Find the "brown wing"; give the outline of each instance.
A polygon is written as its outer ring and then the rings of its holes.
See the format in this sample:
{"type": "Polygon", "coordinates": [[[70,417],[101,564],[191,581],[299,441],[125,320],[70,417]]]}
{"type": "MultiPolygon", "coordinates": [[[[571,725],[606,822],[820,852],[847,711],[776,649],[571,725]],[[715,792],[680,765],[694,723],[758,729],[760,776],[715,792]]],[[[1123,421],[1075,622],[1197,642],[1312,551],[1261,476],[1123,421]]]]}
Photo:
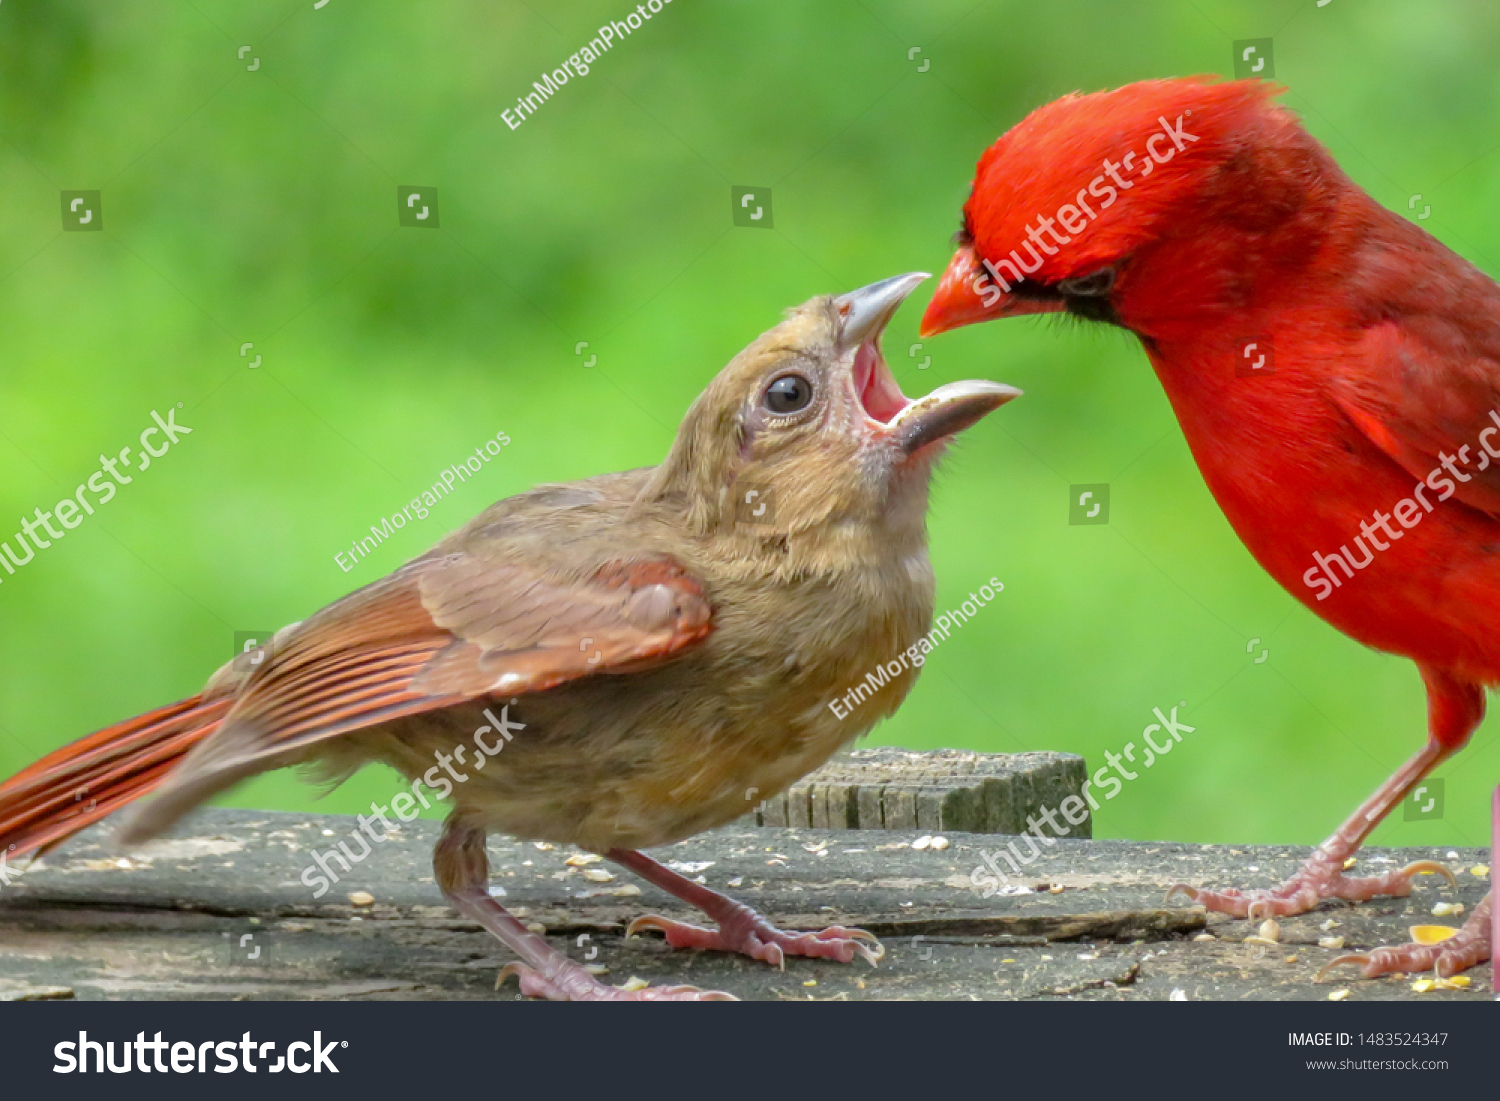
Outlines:
{"type": "Polygon", "coordinates": [[[152,801],[141,806],[123,826],[127,844],[156,835],[202,799],[317,742],[386,721],[487,696],[540,691],[579,677],[634,671],[671,658],[710,633],[712,612],[701,585],[670,557],[614,560],[581,581],[529,565],[490,561],[462,551],[423,559],[327,608],[292,631],[244,687],[218,729],[182,762],[152,801]]]}

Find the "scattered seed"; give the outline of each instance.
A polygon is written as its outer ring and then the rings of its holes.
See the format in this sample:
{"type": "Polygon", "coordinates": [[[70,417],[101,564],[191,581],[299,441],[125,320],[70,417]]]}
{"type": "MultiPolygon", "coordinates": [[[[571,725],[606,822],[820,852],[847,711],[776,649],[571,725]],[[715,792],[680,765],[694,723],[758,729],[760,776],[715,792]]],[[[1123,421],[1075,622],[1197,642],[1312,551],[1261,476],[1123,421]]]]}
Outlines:
{"type": "Polygon", "coordinates": [[[1170,993],[1169,1000],[1176,1002],[1185,1002],[1189,1000],[1185,990],[1181,988],[1174,988],[1170,993]]]}
{"type": "Polygon", "coordinates": [[[1349,996],[1350,992],[1349,988],[1343,988],[1329,993],[1328,1000],[1333,1001],[1341,1001],[1345,999],[1349,996]]]}
{"type": "Polygon", "coordinates": [[[1272,942],[1279,942],[1280,928],[1279,923],[1274,919],[1267,919],[1261,923],[1258,931],[1258,935],[1263,938],[1272,942]]]}
{"type": "Polygon", "coordinates": [[[1202,933],[1195,936],[1193,939],[1200,942],[1216,941],[1218,939],[1215,935],[1208,933],[1202,933]]]}
{"type": "Polygon", "coordinates": [[[1284,962],[1289,964],[1296,963],[1298,959],[1297,955],[1293,954],[1285,957],[1284,962]]]}
{"type": "Polygon", "coordinates": [[[1319,925],[1320,929],[1326,932],[1338,927],[1342,924],[1330,918],[1326,920],[1319,925]]]}
{"type": "Polygon", "coordinates": [[[540,851],[551,851],[556,847],[551,843],[542,841],[532,842],[535,848],[540,851]]]}
{"type": "Polygon", "coordinates": [[[948,848],[950,843],[948,838],[941,836],[935,836],[932,840],[929,847],[934,850],[942,851],[948,848]]]}
{"type": "Polygon", "coordinates": [[[1049,884],[1047,889],[1049,893],[1056,894],[1064,893],[1065,887],[1060,883],[1049,884]]]}
{"type": "Polygon", "coordinates": [[[582,872],[583,877],[589,881],[599,883],[610,882],[615,878],[613,874],[606,870],[601,868],[594,868],[590,867],[584,869],[582,872]]]}
{"type": "Polygon", "coordinates": [[[537,922],[531,922],[526,925],[527,930],[532,933],[543,936],[546,932],[546,927],[543,923],[537,922]]]}
{"type": "Polygon", "coordinates": [[[731,888],[739,888],[743,883],[743,876],[737,876],[727,881],[726,885],[731,888]]]}
{"type": "Polygon", "coordinates": [[[1476,865],[1470,869],[1470,874],[1477,878],[1484,878],[1489,876],[1490,870],[1489,866],[1483,865],[1476,865]]]}
{"type": "Polygon", "coordinates": [[[616,988],[625,992],[631,992],[645,989],[650,985],[646,980],[636,976],[631,976],[625,983],[619,984],[616,988]]]}
{"type": "Polygon", "coordinates": [[[1337,950],[1342,949],[1345,945],[1345,938],[1342,936],[1327,936],[1319,939],[1317,943],[1320,948],[1331,950],[1337,950]]]}
{"type": "Polygon", "coordinates": [[[933,840],[932,835],[925,835],[912,842],[910,847],[914,850],[920,851],[927,849],[933,840]]]}
{"type": "Polygon", "coordinates": [[[602,857],[597,854],[591,853],[577,853],[567,858],[565,862],[566,866],[582,868],[601,861],[602,857]]]}
{"type": "Polygon", "coordinates": [[[1423,945],[1431,945],[1440,943],[1456,935],[1458,930],[1452,927],[1436,925],[1411,926],[1409,932],[1412,942],[1423,945]]]}
{"type": "Polygon", "coordinates": [[[1095,951],[1095,952],[1078,953],[1077,958],[1084,961],[1095,960],[1099,959],[1099,953],[1095,951]]]}
{"type": "Polygon", "coordinates": [[[1434,916],[1440,917],[1461,915],[1465,910],[1464,904],[1451,902],[1438,902],[1433,906],[1431,911],[1434,916]]]}
{"type": "Polygon", "coordinates": [[[802,985],[805,987],[814,987],[818,985],[818,981],[814,979],[805,981],[802,985]]]}
{"type": "Polygon", "coordinates": [[[358,907],[368,907],[373,905],[375,901],[374,896],[365,891],[356,891],[349,894],[348,898],[351,904],[358,907]]]}

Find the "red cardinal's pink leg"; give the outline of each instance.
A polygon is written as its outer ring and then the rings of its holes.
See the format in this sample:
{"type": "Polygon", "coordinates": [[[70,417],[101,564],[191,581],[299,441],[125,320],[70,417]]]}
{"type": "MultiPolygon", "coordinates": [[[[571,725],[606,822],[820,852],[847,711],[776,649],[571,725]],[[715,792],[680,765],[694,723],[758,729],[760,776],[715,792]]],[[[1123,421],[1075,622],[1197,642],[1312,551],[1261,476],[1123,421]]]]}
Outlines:
{"type": "Polygon", "coordinates": [[[885,953],[877,939],[863,930],[834,926],[812,933],[793,933],[780,930],[748,906],[683,877],[638,851],[610,850],[605,856],[704,912],[719,927],[711,930],[653,915],[638,916],[627,928],[627,936],[642,929],[658,929],[672,946],[736,952],[783,968],[785,955],[829,958],[848,963],[858,955],[874,965],[885,953]]]}
{"type": "Polygon", "coordinates": [[[1492,891],[1485,898],[1459,932],[1448,939],[1431,945],[1411,944],[1398,947],[1382,947],[1366,953],[1341,956],[1327,964],[1317,977],[1320,981],[1332,968],[1351,963],[1361,965],[1365,977],[1370,978],[1395,972],[1422,972],[1431,970],[1445,978],[1490,959],[1492,955],[1492,918],[1493,896],[1492,891]]]}
{"type": "Polygon", "coordinates": [[[507,964],[500,973],[500,979],[517,974],[524,995],[562,1001],[733,1000],[731,995],[684,986],[652,987],[626,992],[599,982],[581,966],[553,948],[504,909],[487,893],[488,867],[484,831],[449,819],[433,857],[438,885],[453,906],[485,928],[520,956],[523,962],[507,964]]]}
{"type": "Polygon", "coordinates": [[[1328,897],[1359,901],[1381,896],[1403,897],[1410,893],[1412,877],[1424,873],[1442,874],[1456,886],[1452,873],[1436,861],[1417,861],[1401,869],[1377,877],[1347,878],[1342,873],[1344,865],[1384,817],[1434,768],[1464,744],[1483,717],[1485,704],[1483,687],[1427,667],[1421,669],[1428,689],[1430,739],[1427,745],[1378,789],[1330,838],[1318,847],[1294,877],[1273,889],[1208,891],[1178,883],[1168,893],[1168,900],[1179,891],[1211,910],[1239,917],[1276,917],[1306,912],[1328,897]]]}

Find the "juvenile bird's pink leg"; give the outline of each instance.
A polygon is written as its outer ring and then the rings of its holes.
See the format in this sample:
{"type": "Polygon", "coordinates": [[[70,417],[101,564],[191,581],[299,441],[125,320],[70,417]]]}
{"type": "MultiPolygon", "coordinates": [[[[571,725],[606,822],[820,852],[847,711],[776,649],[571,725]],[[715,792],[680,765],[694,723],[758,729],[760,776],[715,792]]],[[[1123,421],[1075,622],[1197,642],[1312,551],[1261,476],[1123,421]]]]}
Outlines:
{"type": "Polygon", "coordinates": [[[1304,913],[1328,897],[1359,901],[1381,896],[1403,897],[1411,893],[1411,879],[1418,873],[1442,874],[1456,887],[1453,875],[1436,861],[1417,861],[1401,869],[1373,877],[1347,878],[1342,874],[1343,866],[1380,822],[1424,777],[1464,744],[1485,715],[1484,688],[1423,665],[1421,670],[1428,690],[1430,738],[1427,745],[1378,789],[1331,837],[1321,844],[1293,877],[1279,887],[1269,889],[1208,891],[1177,883],[1167,892],[1168,901],[1179,891],[1210,910],[1240,917],[1276,917],[1304,913]]]}
{"type": "Polygon", "coordinates": [[[1350,963],[1360,965],[1366,979],[1395,972],[1414,972],[1435,971],[1439,976],[1448,977],[1492,958],[1492,918],[1493,896],[1492,892],[1485,897],[1459,932],[1448,939],[1432,945],[1410,944],[1398,947],[1381,947],[1366,953],[1341,956],[1328,963],[1317,976],[1319,981],[1333,968],[1350,963]]]}
{"type": "Polygon", "coordinates": [[[562,1001],[617,1001],[734,1000],[731,995],[687,986],[653,987],[625,992],[600,982],[582,967],[529,931],[488,894],[488,866],[484,832],[449,819],[433,857],[437,883],[456,910],[475,920],[520,956],[523,962],[507,964],[500,972],[500,979],[518,975],[524,995],[562,1001]]]}
{"type": "Polygon", "coordinates": [[[636,918],[626,929],[627,937],[642,929],[659,929],[673,947],[687,947],[739,953],[783,968],[785,954],[834,959],[848,964],[858,955],[874,966],[885,953],[877,939],[864,930],[833,926],[814,933],[794,933],[780,930],[751,908],[677,874],[641,852],[626,850],[611,850],[604,855],[695,907],[717,923],[718,929],[707,929],[650,914],[636,918]]]}

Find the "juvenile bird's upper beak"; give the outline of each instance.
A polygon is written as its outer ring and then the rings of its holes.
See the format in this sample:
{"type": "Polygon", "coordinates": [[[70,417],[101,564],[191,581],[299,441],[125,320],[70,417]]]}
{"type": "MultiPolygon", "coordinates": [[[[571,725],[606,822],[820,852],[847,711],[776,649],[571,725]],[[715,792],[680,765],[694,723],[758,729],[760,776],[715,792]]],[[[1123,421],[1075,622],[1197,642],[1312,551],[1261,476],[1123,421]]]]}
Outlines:
{"type": "Polygon", "coordinates": [[[840,337],[840,345],[847,350],[866,343],[875,344],[898,308],[916,287],[930,277],[930,273],[914,272],[889,278],[837,297],[834,304],[843,321],[840,337]]]}
{"type": "Polygon", "coordinates": [[[968,245],[957,250],[944,273],[923,317],[920,327],[920,336],[928,337],[967,325],[1012,316],[1057,311],[1063,307],[1060,301],[1019,297],[1005,291],[984,271],[974,246],[968,245]]]}
{"type": "Polygon", "coordinates": [[[1015,388],[986,381],[952,382],[915,401],[903,395],[880,351],[879,339],[892,316],[909,294],[930,275],[920,272],[893,277],[835,298],[834,304],[842,320],[839,342],[841,348],[854,351],[850,381],[873,437],[894,441],[905,455],[913,455],[925,446],[956,434],[1022,392],[1015,388]]]}

